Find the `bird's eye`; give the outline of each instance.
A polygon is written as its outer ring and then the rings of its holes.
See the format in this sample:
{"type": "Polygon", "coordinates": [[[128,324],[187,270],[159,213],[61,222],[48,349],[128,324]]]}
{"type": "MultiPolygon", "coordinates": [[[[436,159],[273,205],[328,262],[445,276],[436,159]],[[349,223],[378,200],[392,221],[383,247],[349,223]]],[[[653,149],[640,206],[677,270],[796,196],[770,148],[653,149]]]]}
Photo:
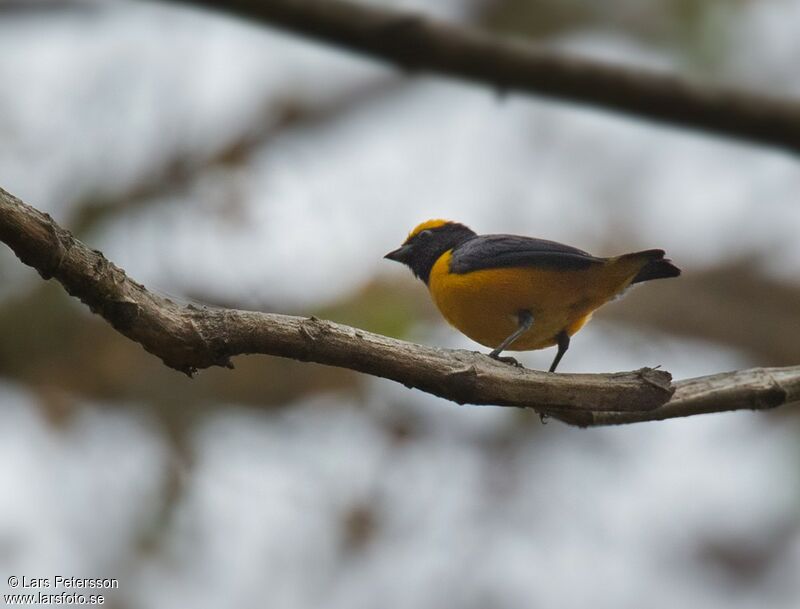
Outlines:
{"type": "Polygon", "coordinates": [[[430,237],[433,233],[431,229],[425,229],[418,234],[418,237],[422,238],[426,238],[430,237]]]}

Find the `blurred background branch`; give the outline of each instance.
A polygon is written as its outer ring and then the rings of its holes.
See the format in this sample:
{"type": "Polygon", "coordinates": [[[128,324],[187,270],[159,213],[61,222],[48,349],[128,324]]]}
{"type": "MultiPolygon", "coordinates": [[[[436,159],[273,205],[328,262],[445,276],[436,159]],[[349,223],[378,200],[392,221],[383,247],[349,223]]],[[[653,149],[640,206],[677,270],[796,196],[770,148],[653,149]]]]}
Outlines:
{"type": "Polygon", "coordinates": [[[387,61],[408,70],[433,72],[490,85],[500,93],[525,92],[594,106],[680,127],[685,127],[800,152],[800,102],[703,84],[673,75],[619,66],[548,51],[520,41],[505,39],[474,29],[429,19],[420,14],[341,0],[232,0],[223,4],[210,0],[177,0],[181,3],[229,12],[251,20],[282,28],[387,61]]]}
{"type": "Polygon", "coordinates": [[[199,159],[187,154],[178,153],[150,176],[131,185],[130,189],[108,196],[88,199],[76,205],[76,215],[66,224],[78,236],[86,235],[110,217],[124,210],[151,204],[165,196],[185,192],[207,171],[234,169],[245,164],[251,156],[274,139],[294,128],[312,129],[316,126],[323,125],[346,112],[397,91],[402,80],[389,74],[383,77],[371,79],[340,92],[331,99],[319,100],[304,100],[288,98],[279,101],[271,100],[270,106],[257,121],[237,137],[233,137],[210,155],[199,159]]]}

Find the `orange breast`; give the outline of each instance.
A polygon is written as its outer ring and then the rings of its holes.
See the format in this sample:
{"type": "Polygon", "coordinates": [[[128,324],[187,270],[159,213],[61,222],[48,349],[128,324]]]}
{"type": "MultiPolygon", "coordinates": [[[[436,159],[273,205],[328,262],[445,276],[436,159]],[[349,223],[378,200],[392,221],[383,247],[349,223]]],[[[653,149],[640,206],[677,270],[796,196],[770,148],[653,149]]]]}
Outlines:
{"type": "Polygon", "coordinates": [[[523,310],[530,310],[534,319],[532,328],[508,349],[519,351],[544,348],[555,344],[557,335],[564,329],[571,336],[586,323],[594,310],[624,290],[642,266],[642,261],[623,258],[611,258],[600,264],[579,270],[564,270],[528,267],[521,267],[481,270],[463,274],[449,273],[451,251],[441,256],[432,269],[428,284],[433,300],[447,321],[470,338],[487,347],[494,348],[517,329],[518,313],[523,310]]]}

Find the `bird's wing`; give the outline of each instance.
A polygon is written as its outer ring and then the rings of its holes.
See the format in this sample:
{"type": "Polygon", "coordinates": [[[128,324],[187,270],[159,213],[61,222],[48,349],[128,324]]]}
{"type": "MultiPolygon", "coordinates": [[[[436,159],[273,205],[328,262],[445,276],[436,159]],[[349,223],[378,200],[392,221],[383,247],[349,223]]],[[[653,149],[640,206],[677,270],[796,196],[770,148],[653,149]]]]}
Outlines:
{"type": "Polygon", "coordinates": [[[604,263],[603,259],[595,257],[579,249],[551,241],[520,236],[499,234],[477,236],[459,245],[453,250],[450,265],[450,272],[461,274],[483,269],[518,267],[532,267],[554,269],[577,270],[604,263]]]}

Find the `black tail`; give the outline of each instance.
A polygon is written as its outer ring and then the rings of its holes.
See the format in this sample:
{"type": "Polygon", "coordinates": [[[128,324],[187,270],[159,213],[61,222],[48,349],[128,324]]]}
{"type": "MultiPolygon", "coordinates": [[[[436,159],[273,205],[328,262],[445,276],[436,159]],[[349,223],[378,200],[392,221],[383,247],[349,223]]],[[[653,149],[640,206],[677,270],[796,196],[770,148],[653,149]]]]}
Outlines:
{"type": "Polygon", "coordinates": [[[678,277],[682,271],[677,267],[668,259],[664,258],[665,252],[662,250],[648,250],[641,252],[637,252],[637,255],[643,256],[651,258],[641,269],[631,282],[632,284],[640,282],[664,278],[678,277]]]}

